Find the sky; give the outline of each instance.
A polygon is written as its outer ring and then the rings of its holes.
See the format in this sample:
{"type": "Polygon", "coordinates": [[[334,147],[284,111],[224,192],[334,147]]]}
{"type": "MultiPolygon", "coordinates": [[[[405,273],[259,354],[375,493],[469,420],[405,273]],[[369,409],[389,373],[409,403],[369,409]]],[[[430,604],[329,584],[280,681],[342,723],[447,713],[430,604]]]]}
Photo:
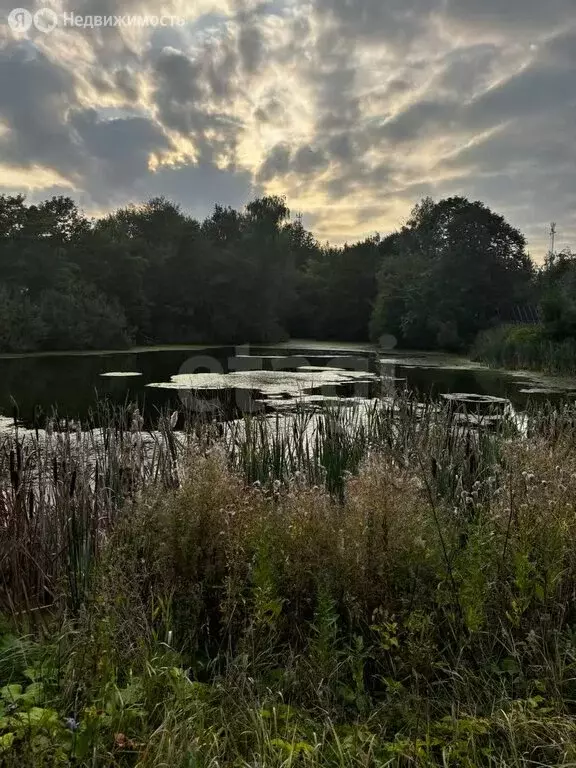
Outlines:
{"type": "Polygon", "coordinates": [[[280,194],[321,241],[348,242],[379,232],[385,235],[403,224],[420,198],[459,195],[484,202],[526,233],[531,255],[540,262],[548,249],[550,222],[557,222],[557,249],[576,246],[576,0],[181,0],[77,0],[21,5],[32,12],[47,7],[58,13],[59,24],[51,31],[11,29],[7,22],[14,0],[0,0],[0,194],[25,193],[31,202],[57,194],[71,195],[88,215],[100,215],[117,207],[164,195],[198,218],[209,215],[215,203],[239,207],[261,194],[280,194]],[[84,16],[164,16],[164,26],[73,27],[62,23],[64,13],[84,16]]]}

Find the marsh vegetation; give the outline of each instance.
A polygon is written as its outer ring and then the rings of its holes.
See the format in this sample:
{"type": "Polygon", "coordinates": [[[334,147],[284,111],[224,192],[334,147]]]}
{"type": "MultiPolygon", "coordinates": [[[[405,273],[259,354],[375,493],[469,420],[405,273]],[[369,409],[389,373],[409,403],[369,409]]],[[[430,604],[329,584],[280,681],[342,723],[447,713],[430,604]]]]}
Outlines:
{"type": "Polygon", "coordinates": [[[247,417],[224,430],[215,423],[190,420],[175,430],[176,415],[162,414],[151,432],[143,432],[139,411],[108,411],[108,424],[92,431],[15,432],[4,436],[0,447],[2,595],[0,754],[3,766],[382,766],[386,765],[491,766],[568,765],[575,760],[574,687],[576,656],[573,609],[576,574],[573,541],[576,530],[576,412],[572,404],[534,407],[521,421],[505,417],[485,427],[452,401],[423,403],[407,397],[373,406],[294,414],[290,428],[275,417],[247,417]]]}

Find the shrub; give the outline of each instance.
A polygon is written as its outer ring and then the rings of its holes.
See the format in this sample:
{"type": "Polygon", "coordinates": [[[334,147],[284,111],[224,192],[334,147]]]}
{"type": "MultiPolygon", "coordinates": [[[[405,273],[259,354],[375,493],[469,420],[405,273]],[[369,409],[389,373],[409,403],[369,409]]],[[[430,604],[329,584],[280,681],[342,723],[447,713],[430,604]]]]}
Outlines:
{"type": "Polygon", "coordinates": [[[0,351],[7,352],[19,352],[34,351],[40,347],[45,336],[46,330],[45,324],[38,307],[24,294],[19,295],[0,285],[0,351]]]}
{"type": "Polygon", "coordinates": [[[43,345],[49,349],[83,349],[110,348],[126,346],[130,341],[126,320],[122,310],[108,299],[93,290],[79,286],[71,286],[68,291],[49,291],[40,296],[39,312],[46,330],[43,345]]]}
{"type": "Polygon", "coordinates": [[[562,341],[555,341],[548,337],[544,326],[500,326],[481,333],[478,337],[471,352],[472,359],[484,362],[494,366],[521,369],[539,370],[556,374],[574,374],[576,370],[576,340],[568,337],[562,341]]]}

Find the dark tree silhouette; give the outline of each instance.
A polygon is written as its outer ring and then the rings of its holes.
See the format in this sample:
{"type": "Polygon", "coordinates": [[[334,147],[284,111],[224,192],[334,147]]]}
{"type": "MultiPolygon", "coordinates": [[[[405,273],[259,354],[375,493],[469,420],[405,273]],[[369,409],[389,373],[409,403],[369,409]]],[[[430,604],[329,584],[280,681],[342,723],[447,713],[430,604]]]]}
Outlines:
{"type": "Polygon", "coordinates": [[[543,312],[551,332],[558,336],[576,331],[574,303],[576,272],[572,256],[559,257],[536,277],[522,234],[482,204],[458,197],[436,202],[426,199],[416,206],[408,223],[397,233],[339,247],[321,246],[297,217],[292,220],[284,198],[273,196],[253,200],[241,211],[216,205],[212,215],[200,223],[166,199],[157,197],[142,205],[120,209],[98,220],[88,220],[70,198],[58,197],[28,206],[23,196],[0,196],[0,351],[124,346],[133,343],[207,342],[274,342],[289,336],[366,341],[370,330],[373,338],[392,333],[405,347],[462,348],[529,296],[533,303],[541,296],[543,312]]]}

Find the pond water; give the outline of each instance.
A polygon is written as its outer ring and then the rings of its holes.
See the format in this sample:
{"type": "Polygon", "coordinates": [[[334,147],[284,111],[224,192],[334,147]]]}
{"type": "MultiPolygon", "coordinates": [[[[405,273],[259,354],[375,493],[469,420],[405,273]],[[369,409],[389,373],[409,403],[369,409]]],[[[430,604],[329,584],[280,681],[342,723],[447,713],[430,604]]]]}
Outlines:
{"type": "Polygon", "coordinates": [[[153,414],[156,409],[187,407],[206,412],[216,411],[230,418],[248,410],[276,411],[294,408],[296,402],[315,404],[338,398],[352,399],[391,396],[407,389],[422,398],[450,393],[473,393],[508,398],[516,409],[522,410],[530,400],[576,398],[576,380],[560,381],[537,375],[495,371],[461,358],[441,354],[401,352],[380,353],[368,345],[337,344],[305,341],[273,346],[213,347],[205,346],[137,348],[130,351],[0,356],[0,416],[13,416],[16,406],[20,422],[30,425],[37,413],[40,422],[55,409],[60,417],[85,420],[97,399],[108,399],[117,404],[135,400],[146,413],[153,414]]]}

